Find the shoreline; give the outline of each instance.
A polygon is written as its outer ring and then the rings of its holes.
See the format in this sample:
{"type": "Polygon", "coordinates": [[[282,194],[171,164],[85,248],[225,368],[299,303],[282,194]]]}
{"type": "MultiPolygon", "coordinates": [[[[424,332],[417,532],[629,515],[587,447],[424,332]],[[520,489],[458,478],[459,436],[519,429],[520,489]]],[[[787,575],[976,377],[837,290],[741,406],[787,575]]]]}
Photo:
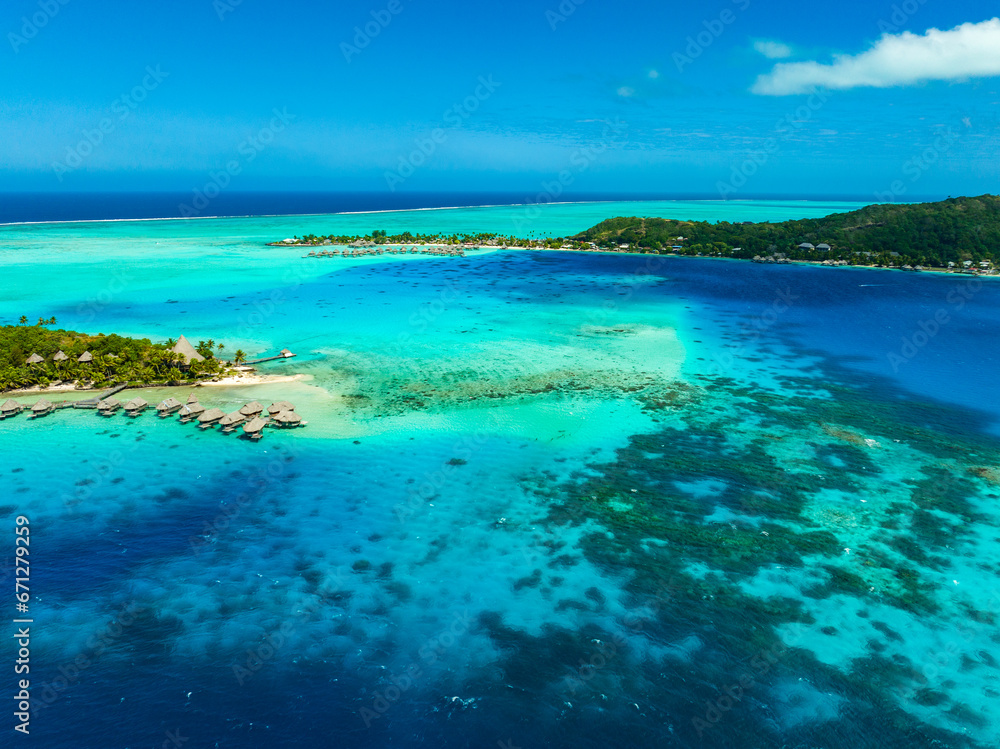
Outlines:
{"type": "Polygon", "coordinates": [[[199,383],[195,387],[244,387],[291,382],[310,381],[313,376],[303,373],[288,375],[263,375],[247,373],[243,375],[238,375],[222,378],[218,380],[199,383]]]}
{"type": "MultiPolygon", "coordinates": [[[[416,242],[379,244],[368,248],[352,248],[348,245],[331,244],[285,243],[280,241],[265,244],[269,247],[281,247],[301,249],[312,248],[342,248],[353,251],[361,250],[359,256],[383,254],[373,251],[382,248],[395,248],[418,247],[462,250],[463,254],[455,256],[467,257],[469,253],[475,255],[499,251],[551,252],[580,253],[614,255],[631,255],[647,257],[668,257],[692,259],[739,261],[753,263],[753,258],[723,257],[712,255],[691,256],[674,253],[642,252],[630,252],[607,249],[590,249],[511,246],[486,246],[470,247],[463,245],[444,245],[437,243],[424,243],[416,242]]],[[[899,267],[854,264],[834,265],[822,260],[789,260],[774,265],[795,265],[834,268],[846,268],[895,271],[918,274],[954,275],[978,278],[989,278],[1000,277],[996,274],[975,272],[937,267],[926,267],[920,270],[906,269],[899,267]]],[[[303,256],[302,259],[337,258],[353,258],[358,256],[331,253],[327,255],[303,256]]],[[[416,253],[420,255],[429,254],[436,257],[435,253],[416,253]]]]}
{"type": "MultiPolygon", "coordinates": [[[[284,375],[267,375],[248,373],[241,374],[222,378],[217,381],[205,381],[182,383],[177,385],[161,384],[144,384],[126,388],[126,390],[147,390],[210,387],[245,387],[299,381],[308,381],[312,376],[306,374],[284,375]]],[[[108,389],[104,387],[93,387],[79,388],[74,385],[58,385],[45,388],[34,386],[27,388],[0,392],[0,398],[4,399],[19,396],[43,396],[49,394],[88,393],[101,392],[108,389]]]]}
{"type": "MultiPolygon", "coordinates": [[[[1000,275],[954,270],[936,267],[926,267],[921,270],[907,270],[900,267],[849,264],[845,265],[828,265],[823,261],[801,260],[789,260],[784,263],[763,263],[763,265],[794,265],[838,269],[851,269],[897,271],[915,275],[923,274],[964,276],[972,278],[1000,278],[1000,275]]],[[[628,252],[609,250],[605,250],[554,248],[533,248],[509,247],[510,250],[559,252],[616,255],[633,255],[647,257],[661,257],[755,263],[752,259],[735,257],[724,257],[707,255],[697,256],[691,256],[674,253],[661,254],[654,252],[628,252]]]]}

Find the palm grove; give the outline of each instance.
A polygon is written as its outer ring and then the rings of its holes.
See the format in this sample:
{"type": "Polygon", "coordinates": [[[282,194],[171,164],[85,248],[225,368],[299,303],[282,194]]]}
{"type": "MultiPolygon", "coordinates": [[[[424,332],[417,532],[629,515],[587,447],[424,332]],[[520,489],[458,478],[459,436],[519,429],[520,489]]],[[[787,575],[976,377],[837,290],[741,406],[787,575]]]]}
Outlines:
{"type": "MultiPolygon", "coordinates": [[[[219,358],[226,347],[211,340],[200,341],[195,348],[205,359],[187,362],[182,354],[172,351],[175,340],[159,343],[116,335],[88,335],[72,331],[49,329],[56,324],[56,318],[40,319],[31,326],[23,315],[17,325],[0,326],[0,391],[39,385],[45,387],[57,381],[74,382],[81,388],[91,387],[102,388],[125,382],[133,386],[180,384],[218,375],[226,371],[230,364],[219,358]]],[[[244,352],[238,349],[232,357],[235,365],[246,359],[244,352]]]]}

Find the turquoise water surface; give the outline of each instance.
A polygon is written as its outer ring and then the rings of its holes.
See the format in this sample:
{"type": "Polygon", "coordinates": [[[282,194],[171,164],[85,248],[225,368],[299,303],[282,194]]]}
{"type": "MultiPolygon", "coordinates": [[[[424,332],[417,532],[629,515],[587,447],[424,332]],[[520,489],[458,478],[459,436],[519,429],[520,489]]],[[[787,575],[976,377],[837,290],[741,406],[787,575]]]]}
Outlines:
{"type": "Polygon", "coordinates": [[[56,315],[62,328],[150,337],[212,339],[257,355],[291,347],[297,358],[260,366],[263,373],[306,377],[251,387],[199,388],[201,403],[230,410],[249,400],[293,400],[310,426],[294,432],[269,432],[259,445],[147,415],[134,421],[69,410],[35,422],[21,416],[0,426],[5,463],[0,518],[32,518],[34,735],[40,746],[159,746],[178,726],[193,746],[663,746],[986,747],[1000,739],[999,586],[1000,408],[993,397],[1000,287],[981,282],[958,308],[955,277],[681,258],[498,250],[459,258],[302,259],[303,251],[264,243],[302,233],[481,231],[568,236],[616,214],[728,220],[783,220],[853,209],[857,204],[665,202],[485,208],[329,216],[0,226],[1,320],[56,315]],[[900,363],[892,357],[942,307],[950,321],[900,363]]]}

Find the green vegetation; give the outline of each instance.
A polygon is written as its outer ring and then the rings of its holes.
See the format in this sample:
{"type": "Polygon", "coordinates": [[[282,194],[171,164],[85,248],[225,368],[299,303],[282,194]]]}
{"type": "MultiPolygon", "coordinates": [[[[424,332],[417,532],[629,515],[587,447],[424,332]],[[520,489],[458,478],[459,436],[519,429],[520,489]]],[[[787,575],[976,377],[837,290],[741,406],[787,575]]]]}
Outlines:
{"type": "MultiPolygon", "coordinates": [[[[542,249],[590,249],[590,243],[558,237],[522,238],[492,233],[456,234],[414,234],[409,231],[389,236],[385,230],[375,230],[367,235],[320,235],[308,234],[294,237],[294,246],[351,245],[360,242],[368,242],[378,245],[417,245],[426,244],[456,246],[469,245],[480,247],[516,247],[542,249]]],[[[273,245],[282,246],[285,242],[277,242],[273,245]]]]}
{"type": "Polygon", "coordinates": [[[629,244],[628,251],[676,252],[686,255],[712,255],[747,259],[779,253],[791,259],[810,260],[842,259],[855,264],[892,266],[906,264],[943,267],[952,262],[958,265],[969,260],[977,267],[979,262],[1000,259],[1000,196],[985,195],[977,198],[957,198],[935,203],[907,205],[873,205],[860,210],[819,218],[770,223],[711,223],[635,217],[609,219],[577,236],[573,240],[593,242],[603,247],[629,244]],[[832,246],[827,252],[798,247],[803,243],[832,246]]]}
{"type": "Polygon", "coordinates": [[[381,229],[364,236],[318,235],[295,236],[294,246],[349,245],[433,245],[546,249],[605,250],[772,260],[841,261],[848,264],[893,267],[911,266],[946,267],[952,262],[957,270],[981,271],[980,263],[1000,263],[1000,196],[985,195],[975,198],[955,198],[935,203],[871,205],[860,210],[814,219],[795,220],[776,223],[682,221],[657,218],[625,217],[611,218],[574,237],[518,237],[492,233],[458,234],[415,234],[408,232],[392,235],[381,229]]]}
{"type": "Polygon", "coordinates": [[[90,335],[64,330],[50,330],[46,326],[55,324],[55,317],[26,326],[26,317],[22,317],[19,325],[0,326],[0,391],[39,385],[47,386],[57,381],[74,382],[81,388],[90,386],[101,388],[125,381],[133,385],[189,382],[224,373],[226,365],[212,355],[219,350],[212,341],[201,341],[196,348],[207,359],[203,362],[193,361],[189,367],[184,367],[184,357],[170,350],[175,341],[155,345],[148,339],[136,339],[113,335],[90,335]],[[33,353],[45,359],[40,363],[27,365],[27,360],[33,353]],[[79,357],[88,351],[92,354],[92,362],[79,362],[79,357]],[[63,361],[54,361],[54,355],[60,350],[68,357],[63,361]]]}

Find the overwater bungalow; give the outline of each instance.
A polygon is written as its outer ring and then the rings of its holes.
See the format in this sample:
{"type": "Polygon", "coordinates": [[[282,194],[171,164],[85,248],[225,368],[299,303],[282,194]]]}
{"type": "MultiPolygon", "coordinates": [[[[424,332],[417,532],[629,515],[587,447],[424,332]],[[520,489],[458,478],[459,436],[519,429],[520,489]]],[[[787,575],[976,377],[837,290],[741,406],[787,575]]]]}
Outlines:
{"type": "Polygon", "coordinates": [[[259,415],[264,411],[264,407],[258,402],[254,401],[242,407],[239,412],[245,416],[250,417],[254,417],[259,415]]]}
{"type": "Polygon", "coordinates": [[[126,414],[130,417],[136,417],[149,407],[149,403],[142,398],[136,397],[125,405],[126,414]]]}
{"type": "Polygon", "coordinates": [[[156,410],[161,418],[165,418],[181,409],[183,404],[175,398],[171,397],[161,402],[156,408],[156,410]]]}
{"type": "Polygon", "coordinates": [[[25,406],[12,399],[7,399],[0,407],[0,419],[5,419],[18,415],[25,406]]]}
{"type": "Polygon", "coordinates": [[[249,418],[243,414],[238,410],[223,417],[219,422],[223,433],[230,433],[234,431],[249,418]]]}
{"type": "Polygon", "coordinates": [[[26,364],[29,365],[39,364],[44,362],[44,358],[43,358],[35,353],[32,353],[26,361],[26,364]]]}
{"type": "Polygon", "coordinates": [[[186,423],[197,418],[206,411],[205,407],[196,402],[187,404],[180,409],[180,420],[182,423],[186,423]]]}
{"type": "Polygon", "coordinates": [[[199,428],[204,429],[212,428],[222,419],[227,415],[220,408],[213,408],[203,412],[199,417],[198,415],[199,428]]]}
{"type": "Polygon", "coordinates": [[[100,415],[105,416],[110,416],[122,408],[121,402],[115,398],[109,398],[99,401],[97,408],[100,415]]]}
{"type": "Polygon", "coordinates": [[[187,400],[187,404],[197,403],[198,401],[198,397],[195,393],[191,393],[188,398],[187,400]]]}
{"type": "Polygon", "coordinates": [[[268,423],[267,421],[259,417],[253,419],[247,424],[243,426],[244,434],[249,438],[256,441],[262,438],[264,429],[268,423]]]}
{"type": "Polygon", "coordinates": [[[44,399],[42,399],[35,403],[31,408],[33,418],[38,418],[46,415],[55,410],[54,404],[44,399]]]}
{"type": "Polygon", "coordinates": [[[306,422],[303,421],[301,416],[293,411],[283,411],[276,415],[273,420],[275,425],[280,428],[293,428],[305,425],[306,422]]]}
{"type": "Polygon", "coordinates": [[[272,404],[268,407],[268,413],[273,416],[286,411],[293,412],[295,409],[294,405],[286,401],[280,401],[272,404]]]}
{"type": "Polygon", "coordinates": [[[93,363],[93,356],[91,352],[86,351],[79,356],[77,361],[80,363],[93,363]]]}

